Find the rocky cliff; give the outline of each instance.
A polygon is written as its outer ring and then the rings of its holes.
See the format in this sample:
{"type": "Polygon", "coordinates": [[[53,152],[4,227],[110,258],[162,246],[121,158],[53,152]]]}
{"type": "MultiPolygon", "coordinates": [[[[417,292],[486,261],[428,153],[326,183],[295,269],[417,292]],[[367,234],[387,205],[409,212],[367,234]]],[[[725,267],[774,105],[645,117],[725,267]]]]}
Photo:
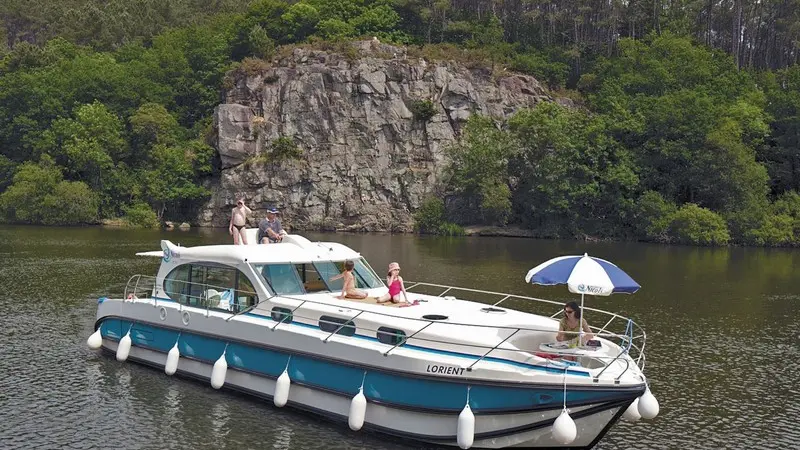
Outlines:
{"type": "Polygon", "coordinates": [[[433,62],[407,56],[405,49],[370,41],[355,43],[355,51],[346,55],[325,51],[299,48],[269,65],[234,72],[223,103],[216,108],[214,123],[222,170],[212,187],[213,195],[199,215],[200,225],[225,227],[236,197],[243,196],[259,218],[268,206],[281,208],[285,222],[295,229],[326,229],[368,231],[410,231],[413,226],[412,214],[426,196],[430,195],[447,163],[444,149],[456,139],[470,114],[483,114],[502,120],[520,109],[551,98],[533,77],[515,74],[500,77],[486,69],[471,69],[453,62],[433,62]],[[290,136],[299,147],[299,154],[280,157],[272,150],[277,139],[290,136]],[[415,106],[428,99],[434,106],[432,118],[411,113],[415,106]]]}

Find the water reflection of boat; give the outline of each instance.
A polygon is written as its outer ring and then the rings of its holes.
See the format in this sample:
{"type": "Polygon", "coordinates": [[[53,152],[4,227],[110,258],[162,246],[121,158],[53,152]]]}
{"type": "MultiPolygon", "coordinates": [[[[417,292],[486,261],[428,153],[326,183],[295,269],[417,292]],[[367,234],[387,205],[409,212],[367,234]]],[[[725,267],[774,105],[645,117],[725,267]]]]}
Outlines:
{"type": "Polygon", "coordinates": [[[180,247],[162,240],[162,251],[139,253],[162,258],[157,277],[133,276],[122,299],[99,299],[95,333],[88,339],[89,346],[115,352],[118,360],[131,360],[210,382],[215,388],[226,387],[348,423],[353,430],[365,428],[417,441],[468,448],[541,447],[565,446],[588,448],[596,444],[620,417],[654,416],[658,411],[643,375],[645,334],[634,322],[615,314],[589,308],[593,317],[606,316],[603,328],[594,329],[599,347],[563,348],[549,346],[556,334],[561,303],[526,297],[407,281],[413,305],[377,304],[374,300],[388,288],[359,253],[341,244],[326,242],[313,243],[298,235],[287,235],[282,243],[269,245],[180,247]],[[345,260],[354,260],[357,283],[371,296],[362,301],[338,299],[342,280],[328,281],[339,273],[345,260]],[[540,314],[525,313],[499,306],[509,299],[529,301],[540,314]],[[492,306],[459,298],[490,300],[492,306]]]}

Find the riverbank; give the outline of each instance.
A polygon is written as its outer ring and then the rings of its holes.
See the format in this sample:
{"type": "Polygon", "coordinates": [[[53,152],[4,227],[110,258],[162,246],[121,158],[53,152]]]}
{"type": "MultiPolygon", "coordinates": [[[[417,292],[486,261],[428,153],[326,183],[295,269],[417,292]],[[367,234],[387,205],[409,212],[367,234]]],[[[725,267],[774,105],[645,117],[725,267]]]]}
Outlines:
{"type": "MultiPolygon", "coordinates": [[[[538,234],[533,230],[526,229],[515,226],[504,227],[483,225],[472,225],[463,228],[464,236],[497,237],[506,237],[551,240],[538,234]]],[[[355,234],[404,235],[414,235],[419,233],[411,232],[371,231],[353,228],[341,229],[301,229],[290,227],[286,227],[291,233],[322,233],[355,234]]],[[[696,245],[665,242],[652,242],[611,238],[601,238],[588,235],[568,238],[563,237],[557,239],[569,241],[584,242],[637,242],[655,244],[662,246],[710,247],[706,245],[696,245]]],[[[220,227],[193,225],[185,222],[178,225],[168,222],[171,226],[163,225],[160,229],[167,231],[179,230],[184,231],[195,229],[209,232],[215,230],[225,230],[227,227],[220,227]]],[[[123,219],[109,219],[95,225],[102,228],[121,229],[139,229],[143,228],[125,223],[123,219]]],[[[777,248],[773,246],[763,246],[732,244],[711,247],[717,247],[771,248],[777,248]]],[[[778,248],[794,249],[798,246],[783,246],[778,248]]],[[[254,224],[251,228],[257,228],[254,224]]]]}

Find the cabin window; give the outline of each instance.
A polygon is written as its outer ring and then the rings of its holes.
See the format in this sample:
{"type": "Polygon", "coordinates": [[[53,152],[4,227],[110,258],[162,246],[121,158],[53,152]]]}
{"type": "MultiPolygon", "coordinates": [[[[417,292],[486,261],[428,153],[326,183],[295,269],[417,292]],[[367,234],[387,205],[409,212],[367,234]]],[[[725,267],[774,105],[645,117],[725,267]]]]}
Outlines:
{"type": "Polygon", "coordinates": [[[316,262],[313,264],[322,281],[326,283],[329,291],[334,292],[342,291],[343,285],[343,278],[339,278],[333,281],[328,281],[333,277],[339,275],[343,269],[343,263],[336,264],[330,261],[323,261],[321,262],[316,262]]]}
{"type": "Polygon", "coordinates": [[[291,309],[282,307],[273,307],[271,311],[271,317],[274,321],[279,322],[286,324],[291,323],[293,319],[293,314],[291,309]]]}
{"type": "Polygon", "coordinates": [[[319,328],[323,331],[330,333],[336,332],[338,334],[348,336],[354,336],[356,328],[354,324],[351,320],[330,316],[321,316],[319,320],[319,328]]]}
{"type": "Polygon", "coordinates": [[[308,263],[304,264],[296,264],[295,267],[304,287],[305,292],[309,293],[318,292],[325,292],[329,291],[327,284],[318,270],[313,264],[308,263]]]}
{"type": "Polygon", "coordinates": [[[293,264],[255,264],[256,271],[260,274],[275,293],[281,295],[296,295],[305,293],[301,280],[293,264]]]}
{"type": "Polygon", "coordinates": [[[257,304],[257,296],[254,288],[250,280],[241,272],[238,271],[238,280],[234,305],[236,313],[257,304]]]}
{"type": "Polygon", "coordinates": [[[377,331],[377,337],[379,341],[385,344],[394,345],[402,345],[406,339],[406,335],[404,331],[397,329],[386,327],[379,327],[377,331]]]}
{"type": "Polygon", "coordinates": [[[183,304],[188,304],[189,294],[191,265],[187,264],[184,264],[172,270],[164,280],[163,284],[164,292],[170,299],[183,304]]]}
{"type": "Polygon", "coordinates": [[[164,290],[166,295],[173,300],[189,306],[222,310],[232,312],[239,312],[256,304],[258,300],[255,290],[251,282],[244,273],[232,267],[208,263],[204,264],[195,263],[181,265],[169,273],[164,281],[164,290]]]}

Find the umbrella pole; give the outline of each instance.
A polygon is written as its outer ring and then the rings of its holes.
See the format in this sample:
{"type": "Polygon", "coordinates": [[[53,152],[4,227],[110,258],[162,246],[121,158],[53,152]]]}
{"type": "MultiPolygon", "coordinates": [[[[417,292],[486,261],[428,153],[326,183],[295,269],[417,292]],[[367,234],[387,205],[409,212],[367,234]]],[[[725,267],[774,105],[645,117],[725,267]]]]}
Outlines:
{"type": "Polygon", "coordinates": [[[581,304],[580,308],[579,327],[578,345],[579,347],[583,345],[582,339],[583,337],[583,330],[582,323],[583,325],[584,303],[584,293],[581,293],[581,304]]]}

